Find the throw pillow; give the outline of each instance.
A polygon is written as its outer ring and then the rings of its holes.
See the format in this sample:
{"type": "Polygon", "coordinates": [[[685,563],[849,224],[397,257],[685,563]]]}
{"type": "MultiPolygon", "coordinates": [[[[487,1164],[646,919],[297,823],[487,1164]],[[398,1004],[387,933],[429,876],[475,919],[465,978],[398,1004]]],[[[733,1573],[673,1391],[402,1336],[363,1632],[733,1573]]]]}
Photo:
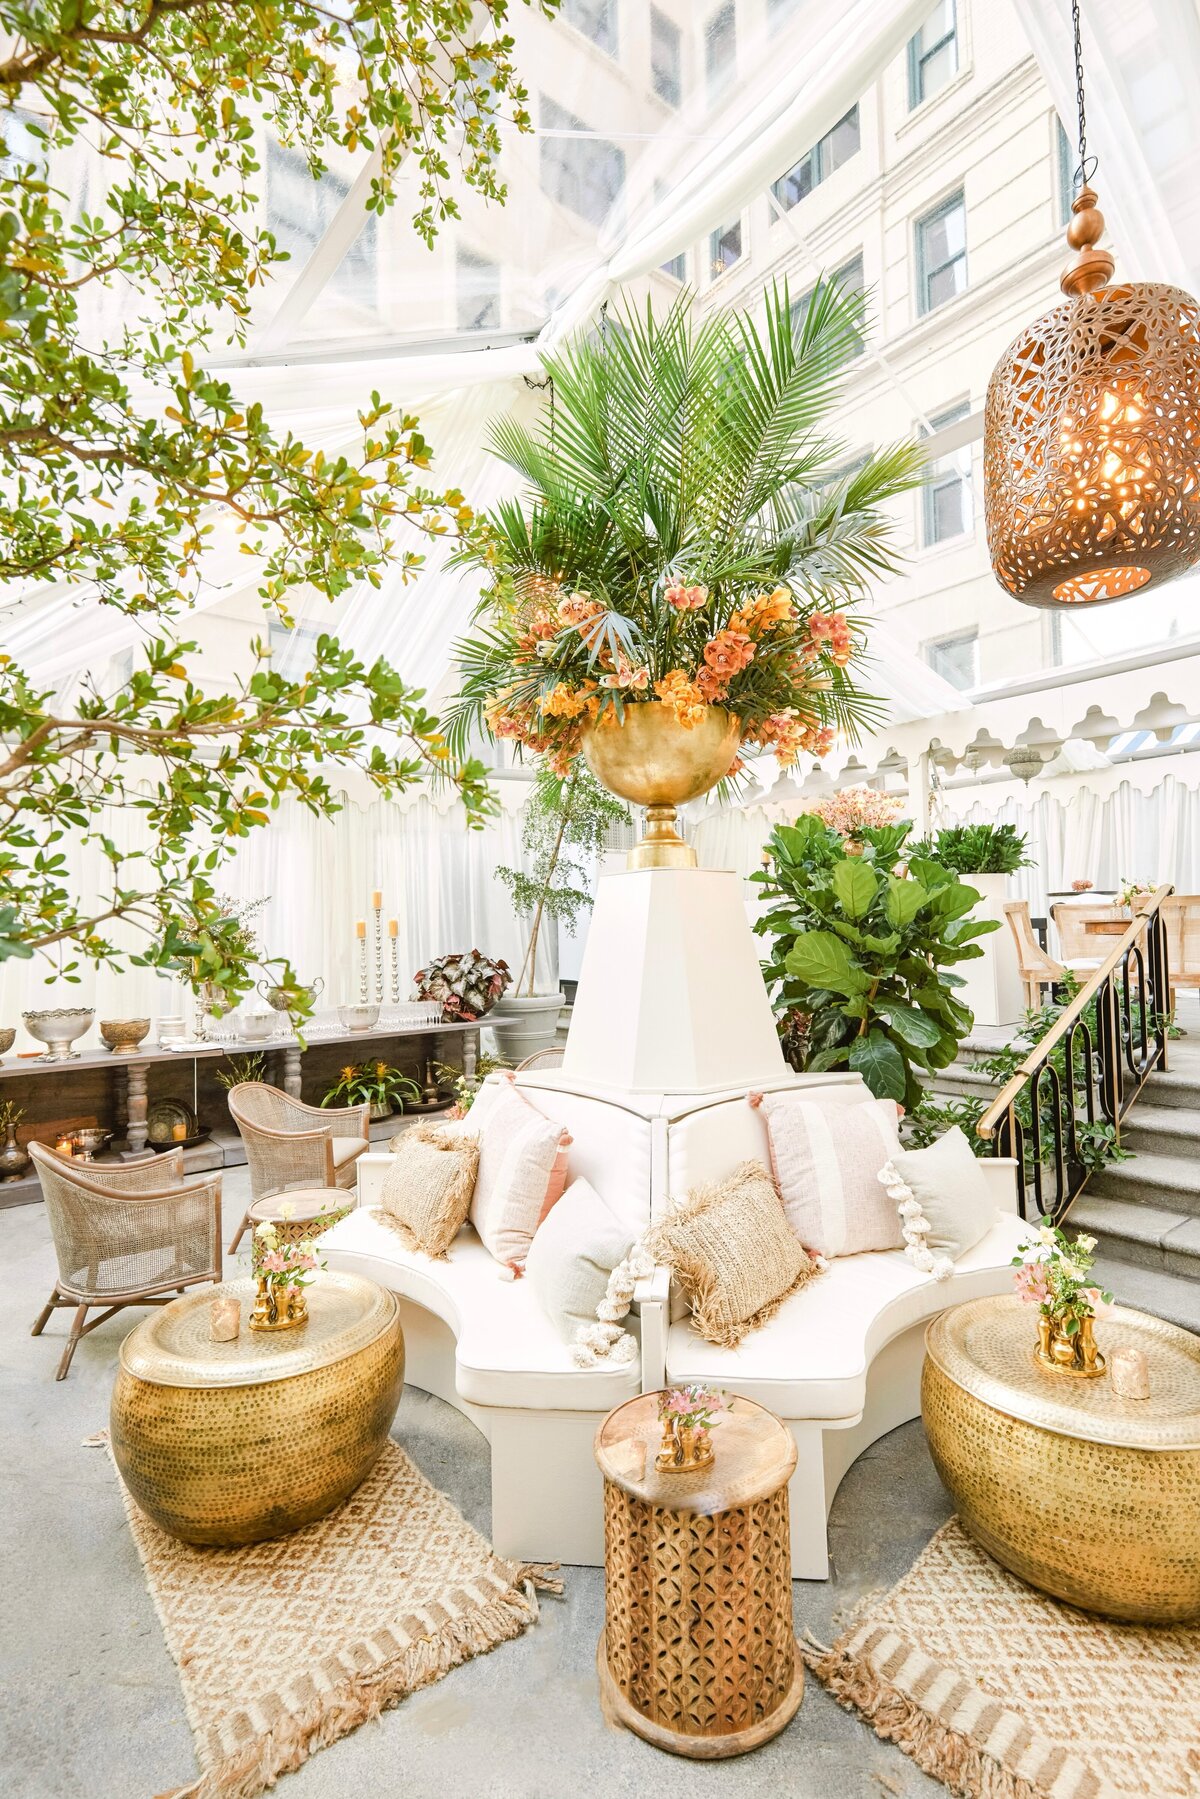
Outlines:
{"type": "Polygon", "coordinates": [[[997,1209],[978,1163],[961,1128],[953,1126],[925,1149],[897,1151],[878,1176],[899,1214],[908,1258],[914,1266],[942,1281],[950,1276],[955,1261],[984,1237],[996,1219],[997,1209]]]}
{"type": "Polygon", "coordinates": [[[732,1349],[751,1331],[771,1318],[787,1297],[812,1278],[816,1268],[788,1227],[779,1196],[764,1166],[748,1161],[719,1185],[691,1191],[673,1215],[650,1231],[644,1245],[655,1261],[670,1265],[691,1305],[694,1328],[709,1341],[732,1349]]]}
{"type": "Polygon", "coordinates": [[[479,1126],[480,1158],[469,1218],[494,1259],[516,1272],[522,1271],[536,1229],[562,1195],[565,1185],[570,1134],[542,1114],[509,1080],[498,1083],[479,1126]]]}
{"type": "Polygon", "coordinates": [[[392,1140],[393,1160],[383,1182],[378,1213],[411,1246],[437,1259],[445,1259],[449,1248],[468,1216],[480,1155],[478,1140],[471,1134],[428,1123],[414,1125],[392,1140]]]}
{"type": "Polygon", "coordinates": [[[632,1301],[635,1279],[633,1268],[634,1233],[612,1213],[593,1187],[583,1178],[572,1182],[536,1232],[528,1252],[525,1273],[542,1308],[564,1341],[572,1345],[580,1365],[592,1365],[599,1359],[626,1361],[636,1356],[636,1344],[620,1327],[632,1301]]]}
{"type": "Polygon", "coordinates": [[[759,1102],[766,1121],[773,1171],[789,1225],[806,1249],[827,1258],[901,1247],[903,1242],[898,1216],[877,1182],[880,1170],[899,1150],[896,1107],[892,1101],[871,1099],[852,1105],[824,1106],[801,1089],[763,1094],[759,1102]]]}

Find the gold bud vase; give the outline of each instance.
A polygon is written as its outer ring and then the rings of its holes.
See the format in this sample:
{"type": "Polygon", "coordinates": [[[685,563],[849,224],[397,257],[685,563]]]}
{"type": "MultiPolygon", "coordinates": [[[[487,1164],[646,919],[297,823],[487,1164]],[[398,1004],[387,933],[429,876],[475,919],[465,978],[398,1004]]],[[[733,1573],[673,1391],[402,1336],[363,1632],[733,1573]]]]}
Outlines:
{"type": "Polygon", "coordinates": [[[1090,1313],[1080,1318],[1078,1332],[1069,1335],[1062,1327],[1064,1321],[1043,1315],[1038,1318],[1038,1342],[1034,1356],[1040,1365],[1054,1371],[1084,1378],[1093,1378],[1104,1374],[1107,1365],[1095,1342],[1093,1317],[1090,1313]]]}
{"type": "Polygon", "coordinates": [[[292,1328],[306,1323],[308,1318],[306,1298],[302,1288],[271,1283],[261,1271],[257,1277],[256,1298],[249,1322],[252,1330],[276,1330],[292,1328]]]}
{"type": "Polygon", "coordinates": [[[656,1469],[663,1472],[692,1472],[704,1469],[712,1465],[714,1458],[712,1439],[708,1431],[701,1428],[679,1425],[674,1418],[667,1418],[663,1423],[662,1443],[655,1462],[656,1469]]]}

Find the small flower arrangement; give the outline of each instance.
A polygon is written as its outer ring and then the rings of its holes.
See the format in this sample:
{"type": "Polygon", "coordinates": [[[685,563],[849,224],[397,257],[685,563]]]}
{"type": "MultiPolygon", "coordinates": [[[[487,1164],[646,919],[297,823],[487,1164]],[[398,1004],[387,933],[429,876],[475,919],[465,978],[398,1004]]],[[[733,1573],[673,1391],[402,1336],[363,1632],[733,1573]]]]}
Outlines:
{"type": "Polygon", "coordinates": [[[806,810],[847,839],[857,839],[864,829],[882,827],[895,823],[902,813],[903,805],[901,799],[864,786],[858,786],[842,790],[812,804],[806,810]]]}
{"type": "Polygon", "coordinates": [[[1103,1372],[1103,1362],[1097,1355],[1091,1329],[1095,1318],[1104,1316],[1113,1301],[1113,1294],[1088,1281],[1097,1239],[1081,1233],[1072,1241],[1044,1215],[1034,1236],[1012,1260],[1015,1290],[1024,1303],[1039,1310],[1040,1360],[1078,1372],[1103,1372]]]}
{"type": "Polygon", "coordinates": [[[663,1431],[662,1445],[655,1464],[662,1471],[689,1471],[707,1466],[713,1461],[713,1448],[709,1433],[727,1407],[722,1391],[697,1383],[663,1390],[658,1397],[658,1419],[663,1431]]]}
{"type": "Polygon", "coordinates": [[[1091,880],[1083,879],[1076,879],[1071,882],[1071,891],[1081,894],[1092,890],[1094,884],[1091,880]]]}
{"type": "MultiPolygon", "coordinates": [[[[257,1267],[270,1286],[282,1288],[302,1288],[310,1284],[314,1272],[325,1267],[317,1254],[315,1241],[309,1236],[295,1242],[281,1241],[277,1224],[267,1219],[254,1228],[259,1252],[257,1267]]],[[[287,1219],[290,1209],[285,1202],[280,1208],[282,1218],[287,1219]]]]}
{"type": "Polygon", "coordinates": [[[1152,893],[1154,888],[1152,883],[1142,880],[1135,879],[1131,880],[1123,878],[1119,891],[1120,903],[1132,910],[1138,900],[1152,893]]]}
{"type": "Polygon", "coordinates": [[[414,975],[414,998],[419,1001],[434,1001],[442,1006],[444,1017],[449,1020],[482,1018],[501,997],[511,983],[512,976],[507,964],[501,959],[493,960],[474,949],[466,953],[451,953],[435,959],[414,975]]]}

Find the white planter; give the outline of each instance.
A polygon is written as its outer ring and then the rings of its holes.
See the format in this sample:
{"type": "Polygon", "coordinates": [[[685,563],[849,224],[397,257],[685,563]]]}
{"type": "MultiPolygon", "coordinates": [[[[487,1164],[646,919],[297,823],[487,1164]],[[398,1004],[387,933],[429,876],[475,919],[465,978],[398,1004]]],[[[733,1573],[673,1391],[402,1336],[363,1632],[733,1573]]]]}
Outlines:
{"type": "Polygon", "coordinates": [[[555,1044],[558,1021],[564,1002],[561,990],[550,994],[514,997],[511,993],[501,998],[485,1016],[485,1022],[492,1028],[498,1054],[514,1068],[530,1056],[555,1044]]]}
{"type": "Polygon", "coordinates": [[[981,958],[953,965],[950,971],[963,977],[966,985],[955,994],[974,1011],[976,1025],[1016,1025],[1022,1017],[1026,1003],[1023,985],[1019,974],[1015,939],[1002,907],[1007,895],[1007,876],[1003,874],[965,874],[959,878],[981,894],[981,903],[972,911],[971,917],[995,919],[1001,928],[977,940],[983,953],[981,958]]]}

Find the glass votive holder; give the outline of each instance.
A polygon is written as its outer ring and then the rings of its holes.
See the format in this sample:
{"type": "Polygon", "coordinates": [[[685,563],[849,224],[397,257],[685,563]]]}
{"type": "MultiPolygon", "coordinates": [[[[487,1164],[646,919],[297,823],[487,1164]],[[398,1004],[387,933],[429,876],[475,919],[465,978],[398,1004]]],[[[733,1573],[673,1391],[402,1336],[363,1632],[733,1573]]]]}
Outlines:
{"type": "Polygon", "coordinates": [[[240,1302],[235,1298],[221,1297],[210,1301],[210,1334],[213,1341],[231,1341],[238,1338],[240,1331],[240,1302]]]}
{"type": "Polygon", "coordinates": [[[1113,1350],[1108,1357],[1109,1376],[1114,1392],[1122,1397],[1137,1400],[1148,1399],[1150,1391],[1148,1365],[1146,1353],[1138,1348],[1127,1347],[1113,1350]]]}

